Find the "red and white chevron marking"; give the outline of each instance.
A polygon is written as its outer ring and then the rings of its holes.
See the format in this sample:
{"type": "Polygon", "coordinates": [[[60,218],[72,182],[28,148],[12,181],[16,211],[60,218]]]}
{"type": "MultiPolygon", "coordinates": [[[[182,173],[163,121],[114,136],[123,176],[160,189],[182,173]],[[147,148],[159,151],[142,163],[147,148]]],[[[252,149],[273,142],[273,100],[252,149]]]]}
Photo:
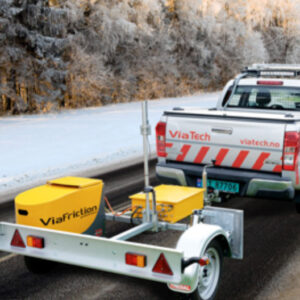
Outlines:
{"type": "MultiPolygon", "coordinates": [[[[245,150],[241,150],[233,160],[231,167],[236,168],[242,168],[244,163],[246,159],[249,155],[251,151],[245,150]]],[[[253,164],[251,168],[253,170],[261,170],[263,167],[266,160],[270,157],[271,153],[269,152],[261,152],[256,159],[253,164]]],[[[201,164],[211,149],[211,147],[206,146],[202,146],[198,151],[194,159],[193,163],[201,164]]],[[[221,148],[218,152],[216,156],[216,165],[221,167],[225,158],[230,154],[232,155],[229,148],[221,148]]],[[[192,146],[188,144],[184,144],[176,158],[176,161],[183,162],[191,149],[192,146]]],[[[276,165],[272,171],[279,173],[282,171],[282,165],[276,165]]],[[[167,143],[165,147],[171,148],[173,147],[173,143],[167,143]]]]}

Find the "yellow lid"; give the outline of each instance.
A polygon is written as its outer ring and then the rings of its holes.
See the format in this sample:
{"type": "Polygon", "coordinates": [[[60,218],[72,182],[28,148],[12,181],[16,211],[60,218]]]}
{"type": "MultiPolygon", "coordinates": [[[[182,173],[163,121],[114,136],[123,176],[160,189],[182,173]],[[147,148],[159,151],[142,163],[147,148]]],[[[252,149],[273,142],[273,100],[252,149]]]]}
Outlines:
{"type": "Polygon", "coordinates": [[[50,202],[55,201],[60,198],[64,197],[75,192],[79,189],[88,187],[99,184],[103,184],[102,180],[93,179],[76,177],[65,177],[57,179],[48,181],[46,185],[44,185],[34,188],[28,190],[18,195],[15,199],[15,203],[18,205],[38,205],[50,202]]]}
{"type": "Polygon", "coordinates": [[[26,191],[18,195],[15,199],[15,200],[16,205],[38,205],[52,201],[56,201],[56,200],[76,191],[77,189],[73,187],[64,187],[52,185],[44,185],[26,191]]]}
{"type": "Polygon", "coordinates": [[[97,184],[101,183],[103,181],[96,179],[84,178],[80,177],[76,177],[68,176],[70,177],[65,177],[52,180],[48,181],[47,184],[54,185],[64,186],[68,187],[83,188],[97,184]]]}
{"type": "MultiPolygon", "coordinates": [[[[202,188],[188,187],[184,186],[166,185],[160,185],[154,188],[154,189],[156,193],[156,201],[158,202],[175,203],[181,202],[181,201],[197,194],[203,193],[204,189],[202,188]]],[[[130,196],[129,198],[133,200],[145,200],[146,198],[146,194],[141,192],[130,196]]],[[[150,197],[149,197],[152,201],[152,195],[150,192],[150,197]]]]}

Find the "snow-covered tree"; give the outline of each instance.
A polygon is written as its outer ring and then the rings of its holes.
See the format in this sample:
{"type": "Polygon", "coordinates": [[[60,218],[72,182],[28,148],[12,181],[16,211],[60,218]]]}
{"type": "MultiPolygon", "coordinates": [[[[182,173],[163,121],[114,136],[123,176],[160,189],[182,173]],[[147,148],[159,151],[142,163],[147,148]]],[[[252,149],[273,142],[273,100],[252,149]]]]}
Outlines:
{"type": "Polygon", "coordinates": [[[297,0],[112,0],[31,0],[6,1],[2,0],[0,9],[0,112],[30,112],[60,107],[78,107],[128,101],[140,99],[182,95],[206,88],[214,89],[219,88],[246,65],[256,62],[278,62],[299,63],[300,53],[300,33],[299,22],[300,6],[297,0]]]}

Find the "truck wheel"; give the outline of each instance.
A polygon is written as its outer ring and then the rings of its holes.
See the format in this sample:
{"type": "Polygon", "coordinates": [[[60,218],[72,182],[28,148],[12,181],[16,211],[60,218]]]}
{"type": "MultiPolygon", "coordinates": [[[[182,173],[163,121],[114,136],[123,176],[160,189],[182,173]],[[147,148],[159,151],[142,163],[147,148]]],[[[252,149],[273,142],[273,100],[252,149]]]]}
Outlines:
{"type": "Polygon", "coordinates": [[[47,272],[54,268],[56,264],[55,262],[41,259],[36,258],[27,256],[24,256],[24,261],[27,268],[30,272],[37,274],[42,274],[47,272]]]}
{"type": "Polygon", "coordinates": [[[213,240],[206,248],[204,256],[208,257],[210,261],[209,265],[199,268],[199,272],[198,276],[199,276],[198,286],[194,292],[188,296],[189,298],[195,300],[211,300],[215,297],[219,284],[222,270],[223,258],[223,252],[219,242],[217,240],[213,240]]]}
{"type": "Polygon", "coordinates": [[[297,203],[295,204],[297,213],[299,213],[300,215],[300,203],[297,203]]]}

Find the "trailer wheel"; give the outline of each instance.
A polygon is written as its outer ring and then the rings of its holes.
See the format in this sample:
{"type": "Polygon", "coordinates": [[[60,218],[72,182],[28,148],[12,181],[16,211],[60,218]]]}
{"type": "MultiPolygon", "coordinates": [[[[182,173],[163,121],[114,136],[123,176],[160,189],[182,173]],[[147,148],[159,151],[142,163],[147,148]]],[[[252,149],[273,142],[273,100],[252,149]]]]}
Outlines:
{"type": "Polygon", "coordinates": [[[41,259],[36,258],[27,256],[24,256],[24,259],[25,265],[30,272],[37,274],[42,274],[47,272],[54,268],[56,264],[55,262],[41,259]]]}
{"type": "Polygon", "coordinates": [[[209,265],[199,268],[199,272],[198,276],[199,276],[198,286],[194,292],[189,295],[190,299],[199,300],[211,300],[215,297],[219,284],[222,270],[223,258],[223,252],[219,242],[217,240],[213,240],[206,248],[204,256],[208,257],[210,261],[209,265]]]}

